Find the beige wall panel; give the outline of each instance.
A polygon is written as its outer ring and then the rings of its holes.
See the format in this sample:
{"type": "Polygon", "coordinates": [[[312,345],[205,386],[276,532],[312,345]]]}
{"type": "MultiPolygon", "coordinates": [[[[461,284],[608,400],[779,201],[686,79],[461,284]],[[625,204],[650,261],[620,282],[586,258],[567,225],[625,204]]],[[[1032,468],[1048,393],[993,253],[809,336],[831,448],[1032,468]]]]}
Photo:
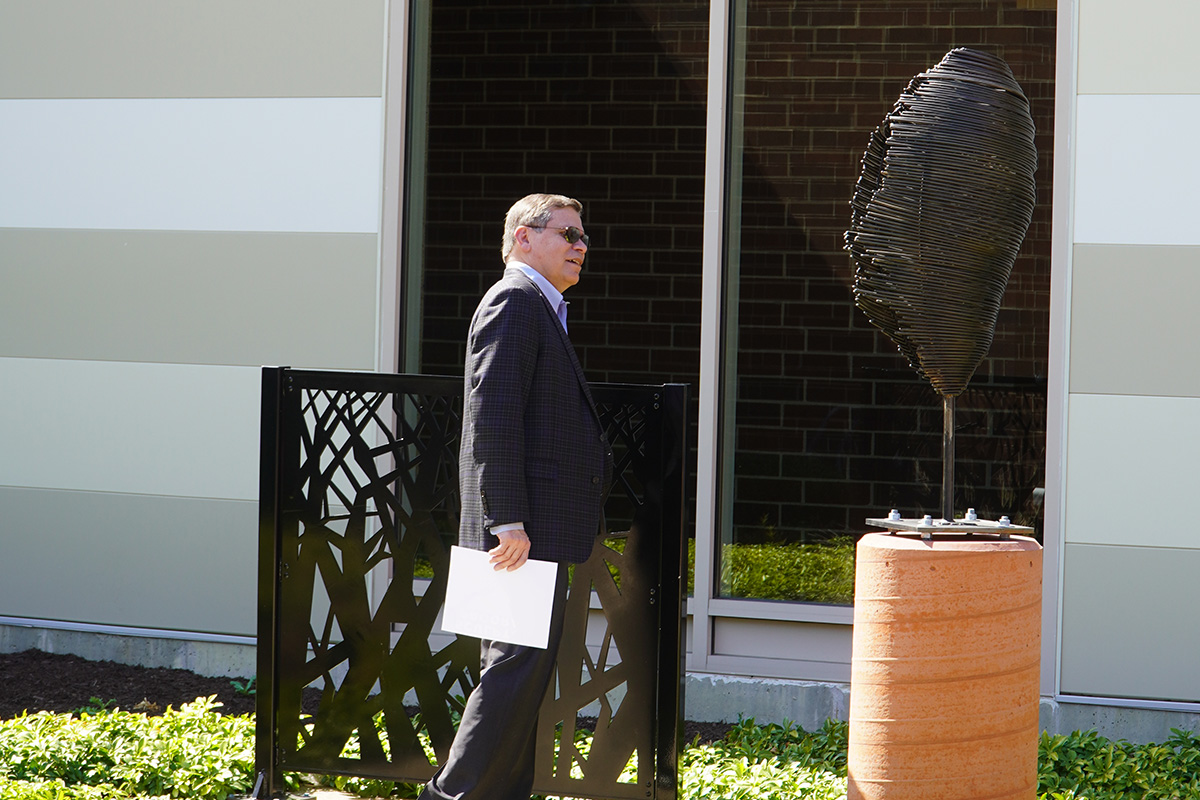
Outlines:
{"type": "Polygon", "coordinates": [[[1071,392],[1186,397],[1200,397],[1200,370],[1191,368],[1196,356],[1194,329],[1197,314],[1196,299],[1200,294],[1200,246],[1136,246],[1076,244],[1074,248],[1071,306],[1070,388],[1071,392]]]}
{"type": "Polygon", "coordinates": [[[1065,538],[1066,542],[1172,548],[1200,548],[1200,532],[1180,516],[1194,498],[1200,475],[1196,454],[1200,452],[1200,399],[1076,394],[1069,399],[1066,443],[1065,538]]]}
{"type": "Polygon", "coordinates": [[[1193,702],[1200,701],[1200,628],[1195,621],[1195,582],[1200,570],[1200,550],[1181,550],[1135,547],[1112,547],[1068,544],[1065,549],[1063,588],[1062,691],[1067,694],[1193,702]]]}
{"type": "Polygon", "coordinates": [[[214,232],[0,229],[0,253],[4,253],[4,291],[0,293],[0,355],[17,357],[256,366],[267,364],[339,369],[373,369],[375,365],[377,298],[377,236],[373,234],[306,234],[214,232]]]}
{"type": "Polygon", "coordinates": [[[809,624],[800,627],[795,622],[760,619],[736,619],[718,618],[714,623],[712,648],[715,655],[736,656],[768,656],[772,658],[827,662],[848,667],[852,657],[852,629],[851,625],[809,624]]]}
{"type": "Polygon", "coordinates": [[[1200,28],[1200,4],[1190,0],[1148,0],[1132,5],[1126,0],[1078,0],[1078,93],[1083,94],[1200,93],[1200,48],[1195,47],[1195,31],[1200,28]]]}
{"type": "Polygon", "coordinates": [[[0,97],[20,98],[209,97],[377,97],[382,95],[385,33],[385,0],[357,0],[348,3],[323,0],[90,0],[0,1],[0,97]]]}
{"type": "Polygon", "coordinates": [[[172,630],[244,635],[256,634],[257,503],[0,487],[0,538],[4,543],[4,557],[0,559],[0,607],[8,616],[172,630]]]}

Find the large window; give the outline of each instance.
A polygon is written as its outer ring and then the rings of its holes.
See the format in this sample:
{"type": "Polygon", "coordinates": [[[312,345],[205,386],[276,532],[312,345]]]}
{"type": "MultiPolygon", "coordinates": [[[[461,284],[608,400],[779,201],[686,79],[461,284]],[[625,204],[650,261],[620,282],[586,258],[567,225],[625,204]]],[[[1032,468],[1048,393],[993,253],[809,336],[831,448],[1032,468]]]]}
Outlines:
{"type": "Polygon", "coordinates": [[[989,49],[1007,60],[1032,102],[1039,139],[1039,208],[1010,282],[990,355],[959,402],[957,506],[1040,526],[1047,348],[1055,11],[1039,0],[750,0],[712,8],[717,15],[730,11],[730,90],[715,123],[708,107],[709,3],[698,0],[618,0],[602,3],[504,1],[412,4],[404,269],[403,369],[428,374],[461,374],[466,325],[481,293],[500,274],[499,243],[503,215],[513,200],[531,191],[555,191],[580,198],[593,244],[582,280],[571,292],[571,335],[591,380],[645,383],[686,382],[700,397],[701,321],[722,316],[716,518],[698,534],[696,598],[750,598],[844,604],[852,602],[853,542],[865,530],[864,519],[897,508],[908,517],[939,508],[942,409],[937,397],[852,305],[852,267],[841,242],[867,137],[910,80],[956,45],[989,49]],[[703,308],[706,137],[719,125],[729,148],[721,220],[724,236],[722,296],[703,308]]]}
{"type": "Polygon", "coordinates": [[[405,268],[419,305],[410,309],[409,338],[419,343],[408,367],[426,373],[461,374],[466,330],[477,300],[502,271],[499,250],[504,215],[511,203],[526,193],[548,191],[579,198],[592,244],[580,284],[571,290],[571,337],[591,381],[697,382],[708,5],[700,1],[573,3],[514,0],[510,2],[437,2],[426,21],[413,21],[425,62],[416,69],[413,119],[424,120],[410,128],[410,160],[425,167],[410,183],[410,208],[419,210],[405,268]]]}
{"type": "Polygon", "coordinates": [[[992,349],[958,403],[956,512],[975,506],[981,517],[1005,515],[1040,529],[1040,492],[1044,471],[1044,435],[1050,263],[1050,222],[1055,12],[1044,3],[991,0],[750,0],[733,8],[723,336],[723,376],[719,540],[713,579],[716,596],[843,603],[852,602],[854,539],[865,531],[864,519],[898,508],[904,516],[940,515],[942,411],[940,399],[852,304],[852,264],[842,248],[850,201],[867,138],[914,75],[936,64],[953,46],[984,48],[1006,59],[1030,100],[1039,134],[1038,208],[1009,284],[992,349]]]}

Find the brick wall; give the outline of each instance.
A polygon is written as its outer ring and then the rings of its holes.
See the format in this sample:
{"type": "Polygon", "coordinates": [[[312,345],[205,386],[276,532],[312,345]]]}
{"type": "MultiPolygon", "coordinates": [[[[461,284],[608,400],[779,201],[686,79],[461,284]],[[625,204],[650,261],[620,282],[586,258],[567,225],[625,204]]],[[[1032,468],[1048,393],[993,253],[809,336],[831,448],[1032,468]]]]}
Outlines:
{"type": "MultiPolygon", "coordinates": [[[[1027,512],[1032,490],[1042,482],[1048,317],[1054,13],[1011,0],[819,0],[752,2],[747,14],[743,179],[737,208],[742,220],[736,291],[738,363],[734,514],[737,540],[802,539],[862,530],[862,519],[898,507],[907,515],[936,510],[940,500],[941,401],[852,305],[852,267],[842,247],[850,200],[866,140],[912,76],[936,63],[953,46],[986,47],[1007,60],[1033,104],[1039,140],[1039,206],[1007,292],[991,354],[959,402],[959,506],[976,505],[981,514],[1027,512]]],[[[498,250],[503,215],[513,200],[532,191],[555,191],[580,198],[593,244],[581,283],[570,291],[572,338],[593,381],[698,382],[708,3],[697,2],[544,2],[437,3],[433,10],[428,184],[421,371],[459,374],[467,322],[479,296],[501,271],[498,250]]]]}
{"type": "Polygon", "coordinates": [[[581,282],[571,290],[571,336],[593,381],[697,382],[700,315],[700,256],[707,75],[707,2],[633,3],[436,3],[433,10],[431,112],[424,330],[421,368],[426,372],[460,373],[466,327],[479,296],[502,271],[498,247],[505,212],[514,200],[530,192],[549,191],[580,198],[592,243],[581,282]]]}
{"type": "Polygon", "coordinates": [[[739,372],[734,523],[736,540],[815,538],[863,529],[862,520],[897,506],[907,517],[939,511],[941,486],[941,400],[851,304],[853,269],[841,246],[848,219],[848,203],[867,138],[913,76],[938,62],[954,46],[989,49],[1007,60],[1030,99],[1039,136],[1039,206],[1014,270],[991,351],[958,406],[957,510],[975,505],[981,515],[1009,514],[1036,523],[1032,489],[1043,484],[1045,385],[1047,354],[1054,49],[1054,11],[1018,9],[1016,2],[917,2],[898,0],[811,3],[757,2],[747,12],[741,268],[738,336],[739,372]]]}

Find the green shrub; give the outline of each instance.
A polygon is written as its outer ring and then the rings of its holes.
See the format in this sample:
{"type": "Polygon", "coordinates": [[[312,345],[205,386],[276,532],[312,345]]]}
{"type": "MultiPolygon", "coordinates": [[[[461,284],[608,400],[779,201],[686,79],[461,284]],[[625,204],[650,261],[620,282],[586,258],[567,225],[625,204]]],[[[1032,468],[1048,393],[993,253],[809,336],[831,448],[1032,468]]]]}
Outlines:
{"type": "MultiPolygon", "coordinates": [[[[81,715],[41,713],[0,721],[0,800],[110,800],[188,798],[224,800],[228,794],[249,792],[253,777],[253,716],[217,715],[211,697],[155,717],[109,709],[81,715]]],[[[757,725],[753,719],[737,723],[722,740],[704,745],[694,742],[681,753],[679,796],[682,800],[841,800],[845,799],[848,723],[829,720],[819,730],[809,733],[791,725],[757,725]]],[[[1039,800],[1116,800],[1121,797],[1181,800],[1200,797],[1200,737],[1178,730],[1163,744],[1138,745],[1105,739],[1090,731],[1054,736],[1043,734],[1039,745],[1039,800]]],[[[419,786],[367,779],[285,774],[289,788],[297,790],[315,783],[366,796],[416,797],[419,786]]],[[[585,755],[590,747],[590,735],[578,730],[576,746],[585,755]]],[[[345,755],[357,754],[357,743],[349,743],[345,755]]]]}
{"type": "Polygon", "coordinates": [[[756,759],[773,758],[780,762],[796,763],[804,767],[814,768],[845,777],[846,771],[849,727],[847,723],[828,719],[821,729],[810,733],[789,723],[782,725],[774,724],[756,725],[754,719],[739,721],[716,746],[730,756],[756,759]]]}
{"type": "Polygon", "coordinates": [[[158,718],[110,709],[81,715],[38,713],[0,722],[0,798],[16,797],[45,798],[171,797],[222,800],[231,793],[248,791],[254,767],[253,717],[220,715],[212,711],[218,704],[211,697],[168,711],[158,718]]]}
{"type": "Polygon", "coordinates": [[[1039,794],[1047,800],[1114,800],[1118,798],[1161,798],[1175,800],[1200,797],[1200,739],[1195,734],[1174,730],[1171,738],[1160,744],[1135,745],[1122,740],[1112,741],[1100,736],[1094,731],[1077,731],[1067,736],[1042,734],[1039,744],[1039,794]]]}
{"type": "Polygon", "coordinates": [[[804,767],[796,763],[767,760],[754,760],[744,757],[737,759],[726,758],[717,748],[702,746],[684,752],[679,789],[681,798],[692,800],[780,800],[786,798],[804,798],[808,800],[838,800],[846,797],[846,779],[828,772],[804,767]]]}
{"type": "MultiPolygon", "coordinates": [[[[11,781],[0,778],[0,800],[127,800],[128,795],[110,786],[96,786],[77,784],[69,785],[60,779],[48,781],[11,781]]],[[[148,798],[139,798],[139,800],[151,800],[148,798]]]]}
{"type": "Polygon", "coordinates": [[[808,733],[791,725],[758,725],[751,719],[741,721],[721,740],[708,745],[692,744],[681,756],[680,797],[686,800],[774,800],[778,798],[804,798],[808,800],[839,800],[846,797],[846,724],[829,720],[820,731],[808,733]]]}

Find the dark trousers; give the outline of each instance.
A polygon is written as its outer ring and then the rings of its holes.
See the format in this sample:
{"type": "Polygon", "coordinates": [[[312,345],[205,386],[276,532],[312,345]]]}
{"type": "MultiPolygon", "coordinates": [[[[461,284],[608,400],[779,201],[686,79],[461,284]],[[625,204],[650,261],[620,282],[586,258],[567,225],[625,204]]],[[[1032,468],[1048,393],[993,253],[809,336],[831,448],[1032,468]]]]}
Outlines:
{"type": "Polygon", "coordinates": [[[419,800],[529,800],[534,777],[536,724],[542,701],[553,675],[563,629],[568,569],[560,563],[547,648],[543,649],[487,640],[481,640],[481,675],[478,683],[467,699],[461,721],[447,758],[419,796],[419,800]]]}

